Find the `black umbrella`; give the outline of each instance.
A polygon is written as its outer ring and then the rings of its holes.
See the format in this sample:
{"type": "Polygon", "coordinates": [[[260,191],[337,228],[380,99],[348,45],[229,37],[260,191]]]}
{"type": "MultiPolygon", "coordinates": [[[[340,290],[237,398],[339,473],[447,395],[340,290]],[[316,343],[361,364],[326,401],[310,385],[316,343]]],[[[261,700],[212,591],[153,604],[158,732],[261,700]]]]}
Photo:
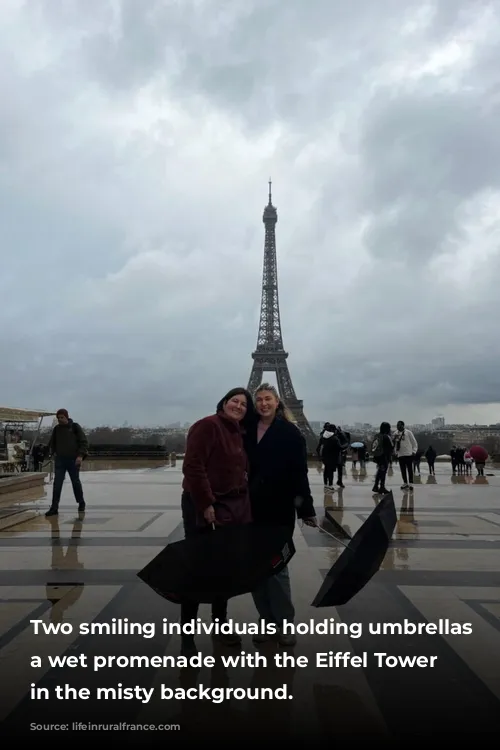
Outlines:
{"type": "Polygon", "coordinates": [[[295,552],[290,529],[246,524],[231,526],[216,526],[165,547],[137,576],[146,583],[157,593],[172,602],[178,603],[183,599],[204,603],[211,603],[216,599],[223,598],[227,599],[253,591],[266,579],[280,572],[288,563],[295,552]]]}
{"type": "Polygon", "coordinates": [[[329,571],[311,606],[320,607],[338,606],[345,604],[357,594],[371,579],[379,569],[387,552],[392,535],[397,522],[397,516],[392,492],[385,495],[349,542],[341,555],[329,571]]]}

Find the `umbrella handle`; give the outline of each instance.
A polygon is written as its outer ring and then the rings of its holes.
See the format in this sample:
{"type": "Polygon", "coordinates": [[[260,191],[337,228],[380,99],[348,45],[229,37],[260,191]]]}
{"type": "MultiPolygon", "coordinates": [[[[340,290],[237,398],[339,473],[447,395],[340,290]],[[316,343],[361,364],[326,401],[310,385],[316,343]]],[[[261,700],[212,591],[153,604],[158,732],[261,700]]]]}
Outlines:
{"type": "Polygon", "coordinates": [[[316,526],[316,527],[320,532],[328,535],[329,536],[333,539],[337,541],[345,547],[347,548],[348,547],[348,543],[346,543],[338,537],[331,533],[327,531],[322,527],[318,526],[316,526]]]}

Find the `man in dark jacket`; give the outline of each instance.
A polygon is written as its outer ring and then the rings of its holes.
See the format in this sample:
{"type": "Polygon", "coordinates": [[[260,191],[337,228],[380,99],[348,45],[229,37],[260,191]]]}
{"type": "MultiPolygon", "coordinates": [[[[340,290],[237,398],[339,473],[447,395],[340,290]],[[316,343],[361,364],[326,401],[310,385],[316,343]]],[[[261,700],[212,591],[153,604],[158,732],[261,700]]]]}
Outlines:
{"type": "Polygon", "coordinates": [[[338,467],[341,460],[341,449],[339,440],[332,427],[329,423],[323,431],[317,451],[323,463],[324,469],[323,475],[325,492],[333,492],[333,487],[334,475],[338,467]]]}
{"type": "Polygon", "coordinates": [[[429,471],[429,475],[435,475],[435,462],[437,455],[435,449],[430,445],[425,452],[425,457],[428,463],[429,471]]]}
{"type": "Polygon", "coordinates": [[[88,452],[88,443],[87,438],[81,426],[70,418],[67,409],[59,409],[56,415],[58,424],[54,428],[48,446],[48,454],[55,457],[53,494],[51,507],[45,516],[49,517],[57,515],[63,483],[67,472],[69,474],[73,489],[75,499],[78,504],[78,512],[86,511],[82,485],[79,474],[81,465],[88,452]]]}
{"type": "Polygon", "coordinates": [[[379,433],[374,439],[372,446],[373,459],[377,465],[377,469],[374,486],[371,491],[375,494],[380,494],[384,495],[389,493],[385,486],[385,482],[390,460],[394,451],[394,445],[390,435],[391,429],[390,423],[386,422],[381,422],[379,433]]]}

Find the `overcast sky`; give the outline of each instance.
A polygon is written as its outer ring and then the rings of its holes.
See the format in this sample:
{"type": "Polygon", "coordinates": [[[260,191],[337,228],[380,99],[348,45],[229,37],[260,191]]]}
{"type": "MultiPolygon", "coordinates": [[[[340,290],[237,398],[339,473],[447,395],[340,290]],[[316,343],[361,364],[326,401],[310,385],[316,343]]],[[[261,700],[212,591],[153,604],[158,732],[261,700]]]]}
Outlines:
{"type": "Polygon", "coordinates": [[[257,337],[264,236],[262,217],[270,175],[278,214],[277,240],[282,328],[293,383],[310,419],[426,422],[441,412],[450,421],[500,422],[500,349],[497,342],[500,307],[500,5],[470,0],[349,0],[0,0],[0,215],[1,249],[0,405],[33,408],[66,408],[83,424],[159,423],[194,420],[210,412],[228,387],[247,384],[257,337]]]}

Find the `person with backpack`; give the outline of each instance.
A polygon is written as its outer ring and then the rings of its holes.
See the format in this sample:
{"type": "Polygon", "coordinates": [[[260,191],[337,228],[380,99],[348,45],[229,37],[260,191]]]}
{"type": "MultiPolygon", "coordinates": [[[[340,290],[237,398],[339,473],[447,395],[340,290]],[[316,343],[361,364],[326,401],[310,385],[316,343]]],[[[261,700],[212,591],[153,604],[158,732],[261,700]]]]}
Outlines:
{"type": "Polygon", "coordinates": [[[375,494],[386,494],[390,491],[385,487],[386,476],[393,453],[394,447],[392,440],[390,436],[391,430],[391,425],[387,422],[381,422],[379,433],[375,438],[372,445],[372,453],[373,459],[377,466],[374,486],[371,491],[375,494]]]}
{"type": "Polygon", "coordinates": [[[75,499],[78,504],[78,512],[84,512],[86,506],[79,474],[82,462],[88,454],[88,440],[81,426],[70,418],[67,409],[59,409],[56,414],[57,424],[54,428],[48,446],[48,454],[55,457],[54,468],[54,479],[52,501],[51,506],[45,515],[49,517],[58,515],[59,502],[66,473],[69,473],[75,499]]]}

